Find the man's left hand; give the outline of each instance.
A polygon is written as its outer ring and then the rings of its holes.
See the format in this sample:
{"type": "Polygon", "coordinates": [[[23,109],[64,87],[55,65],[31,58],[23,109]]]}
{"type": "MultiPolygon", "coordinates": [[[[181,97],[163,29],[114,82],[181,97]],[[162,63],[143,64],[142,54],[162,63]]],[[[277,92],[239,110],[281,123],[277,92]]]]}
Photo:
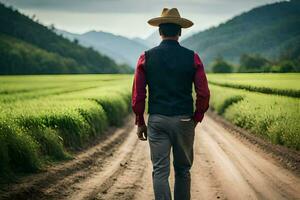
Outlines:
{"type": "Polygon", "coordinates": [[[141,125],[143,126],[138,126],[137,133],[138,138],[143,141],[146,141],[147,139],[147,126],[145,125],[141,125]]]}

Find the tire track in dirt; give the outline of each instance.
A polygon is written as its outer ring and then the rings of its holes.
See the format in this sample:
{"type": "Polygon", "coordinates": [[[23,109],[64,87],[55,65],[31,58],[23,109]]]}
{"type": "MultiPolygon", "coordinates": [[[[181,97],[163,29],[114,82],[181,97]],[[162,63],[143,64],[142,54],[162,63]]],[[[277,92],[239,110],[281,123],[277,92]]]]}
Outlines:
{"type": "Polygon", "coordinates": [[[103,161],[101,169],[99,171],[95,171],[91,177],[80,182],[72,185],[75,191],[69,196],[65,199],[75,200],[88,199],[95,199],[96,195],[102,193],[104,194],[117,182],[120,175],[126,170],[129,160],[134,153],[138,142],[135,132],[135,129],[132,129],[129,133],[128,137],[124,143],[115,151],[115,153],[103,161]]]}
{"type": "Polygon", "coordinates": [[[132,157],[127,161],[127,165],[125,165],[125,169],[123,173],[118,177],[116,182],[106,191],[101,193],[98,193],[94,199],[99,200],[103,200],[107,199],[114,200],[130,200],[134,198],[136,191],[139,191],[145,188],[141,184],[142,179],[141,179],[144,174],[146,166],[151,163],[147,162],[148,156],[146,153],[148,149],[148,144],[145,142],[139,142],[134,150],[132,157]]]}
{"type": "Polygon", "coordinates": [[[206,151],[206,146],[205,148],[206,142],[202,138],[202,134],[204,134],[202,131],[202,124],[200,128],[199,124],[195,131],[196,131],[194,149],[194,163],[191,171],[192,175],[192,182],[191,187],[192,199],[218,199],[223,196],[222,192],[220,188],[220,184],[217,180],[216,174],[213,168],[214,163],[209,156],[206,151]]]}

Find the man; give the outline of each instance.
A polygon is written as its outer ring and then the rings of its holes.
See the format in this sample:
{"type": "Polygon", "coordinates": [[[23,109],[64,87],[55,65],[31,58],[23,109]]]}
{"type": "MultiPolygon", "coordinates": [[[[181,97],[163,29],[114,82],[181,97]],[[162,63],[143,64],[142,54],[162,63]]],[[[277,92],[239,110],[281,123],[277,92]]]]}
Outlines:
{"type": "Polygon", "coordinates": [[[207,81],[203,65],[198,55],[192,51],[181,46],[178,42],[179,36],[181,36],[181,28],[188,28],[194,24],[190,21],[180,17],[179,11],[175,8],[170,9],[164,8],[160,17],[154,18],[148,21],[149,25],[159,26],[159,32],[162,38],[160,45],[145,52],[140,57],[137,64],[133,85],[132,98],[132,108],[136,115],[136,119],[135,124],[138,125],[137,135],[140,140],[147,140],[147,132],[148,135],[151,154],[151,158],[153,165],[153,187],[156,200],[171,200],[171,194],[168,180],[170,171],[170,151],[172,147],[175,175],[174,196],[175,200],[190,200],[190,186],[191,184],[190,171],[193,161],[194,130],[198,122],[201,122],[209,106],[209,99],[210,95],[207,81]],[[148,109],[149,116],[148,121],[148,127],[145,125],[144,116],[146,92],[146,85],[148,85],[149,92],[148,109]],[[196,108],[194,113],[193,111],[192,87],[193,82],[196,94],[196,108]]]}

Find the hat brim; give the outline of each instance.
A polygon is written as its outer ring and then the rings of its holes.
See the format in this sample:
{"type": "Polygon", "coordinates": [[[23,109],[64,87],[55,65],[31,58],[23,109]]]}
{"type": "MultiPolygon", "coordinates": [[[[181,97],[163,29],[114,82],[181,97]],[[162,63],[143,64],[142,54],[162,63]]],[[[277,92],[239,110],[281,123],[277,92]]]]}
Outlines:
{"type": "Polygon", "coordinates": [[[188,28],[192,26],[193,26],[193,22],[189,20],[184,18],[172,17],[158,17],[156,18],[151,19],[148,21],[148,25],[149,24],[153,26],[159,26],[160,24],[167,23],[173,23],[179,25],[183,28],[188,28]]]}

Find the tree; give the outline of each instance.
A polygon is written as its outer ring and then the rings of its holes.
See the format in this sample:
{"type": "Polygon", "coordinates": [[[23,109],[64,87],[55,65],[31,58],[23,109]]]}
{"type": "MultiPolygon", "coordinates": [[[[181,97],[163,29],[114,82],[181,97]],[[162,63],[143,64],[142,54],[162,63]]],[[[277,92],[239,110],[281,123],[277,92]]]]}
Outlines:
{"type": "Polygon", "coordinates": [[[289,45],[283,50],[282,51],[277,62],[280,67],[280,72],[300,72],[300,42],[298,41],[295,42],[289,45]]]}
{"type": "Polygon", "coordinates": [[[266,69],[270,64],[270,63],[267,59],[263,57],[258,54],[251,55],[245,54],[243,54],[240,58],[240,66],[239,71],[242,72],[261,72],[265,71],[265,67],[266,69]]]}
{"type": "Polygon", "coordinates": [[[226,61],[220,56],[216,58],[212,66],[212,71],[215,73],[232,73],[233,69],[231,65],[226,62],[226,61]]]}
{"type": "Polygon", "coordinates": [[[299,66],[300,63],[295,62],[297,61],[291,60],[280,60],[278,63],[279,68],[278,72],[286,73],[287,72],[298,72],[300,71],[299,66]]]}
{"type": "Polygon", "coordinates": [[[49,27],[49,28],[51,31],[55,31],[55,29],[56,29],[54,24],[51,24],[49,27]]]}
{"type": "Polygon", "coordinates": [[[73,41],[74,44],[79,44],[78,38],[77,40],[76,37],[73,41]]]}

